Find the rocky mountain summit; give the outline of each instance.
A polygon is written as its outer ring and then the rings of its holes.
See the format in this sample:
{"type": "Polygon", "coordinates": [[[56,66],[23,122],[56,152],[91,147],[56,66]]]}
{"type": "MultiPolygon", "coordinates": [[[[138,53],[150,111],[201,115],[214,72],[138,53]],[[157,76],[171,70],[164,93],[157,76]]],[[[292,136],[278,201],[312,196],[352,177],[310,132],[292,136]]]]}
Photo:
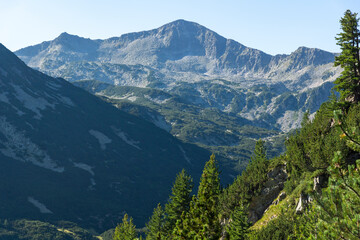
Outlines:
{"type": "Polygon", "coordinates": [[[282,82],[289,90],[300,90],[320,85],[325,82],[334,80],[339,73],[338,69],[332,68],[335,54],[317,49],[301,47],[289,55],[270,55],[258,50],[247,47],[233,40],[225,38],[199,24],[182,20],[178,20],[153,30],[126,34],[104,40],[92,40],[64,33],[54,40],[21,49],[15,52],[26,64],[41,71],[48,72],[55,76],[61,76],[71,81],[87,79],[94,79],[118,85],[148,86],[153,82],[162,82],[162,87],[171,88],[172,84],[181,81],[190,82],[218,78],[224,78],[239,83],[244,86],[255,85],[262,83],[271,84],[275,82],[282,82]],[[131,72],[125,77],[123,72],[131,72]],[[123,69],[130,65],[130,69],[123,69]],[[137,75],[138,72],[147,73],[137,75]],[[69,70],[78,69],[74,72],[69,70]]]}

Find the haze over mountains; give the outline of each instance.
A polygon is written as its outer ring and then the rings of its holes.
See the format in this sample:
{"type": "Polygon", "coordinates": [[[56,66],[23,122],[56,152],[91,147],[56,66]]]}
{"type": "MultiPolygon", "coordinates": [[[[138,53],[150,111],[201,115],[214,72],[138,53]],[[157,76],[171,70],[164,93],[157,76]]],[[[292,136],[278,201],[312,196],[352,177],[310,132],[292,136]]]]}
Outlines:
{"type": "Polygon", "coordinates": [[[210,153],[193,145],[183,143],[166,132],[148,122],[119,110],[98,98],[60,78],[53,78],[28,67],[12,53],[0,44],[0,160],[1,166],[0,183],[0,218],[25,218],[49,220],[69,220],[100,231],[108,229],[119,221],[124,211],[132,215],[138,224],[144,224],[157,202],[166,200],[175,175],[185,167],[195,178],[199,178],[204,163],[209,157],[210,153]]]}

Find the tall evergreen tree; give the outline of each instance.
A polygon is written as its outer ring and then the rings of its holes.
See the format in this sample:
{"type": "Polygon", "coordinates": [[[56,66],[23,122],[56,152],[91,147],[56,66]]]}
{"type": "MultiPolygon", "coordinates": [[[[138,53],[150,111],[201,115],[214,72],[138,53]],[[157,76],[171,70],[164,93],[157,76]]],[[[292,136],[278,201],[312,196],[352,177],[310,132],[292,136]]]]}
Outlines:
{"type": "Polygon", "coordinates": [[[231,221],[227,227],[227,232],[229,235],[229,239],[232,240],[240,240],[247,239],[246,235],[249,231],[250,224],[248,222],[247,214],[243,207],[241,206],[236,208],[235,209],[231,215],[231,221]]]}
{"type": "Polygon", "coordinates": [[[146,224],[147,228],[147,234],[146,239],[149,240],[157,240],[166,239],[164,225],[165,221],[164,217],[164,211],[162,208],[160,202],[157,207],[157,208],[154,209],[153,214],[148,223],[146,224]]]}
{"type": "Polygon", "coordinates": [[[333,164],[328,168],[331,175],[328,188],[324,189],[321,196],[315,203],[315,213],[318,220],[311,234],[314,239],[360,239],[360,170],[360,160],[358,160],[356,166],[350,165],[346,168],[340,167],[343,161],[341,151],[335,153],[333,164]]]}
{"type": "Polygon", "coordinates": [[[264,141],[260,139],[256,142],[254,153],[246,169],[248,180],[250,183],[252,188],[256,190],[259,188],[261,183],[266,180],[267,176],[267,170],[269,162],[266,156],[266,149],[264,145],[264,141]]]}
{"type": "Polygon", "coordinates": [[[131,217],[129,218],[127,214],[125,214],[123,220],[122,218],[122,223],[118,224],[118,225],[115,229],[114,235],[113,238],[115,240],[132,240],[136,239],[136,232],[135,228],[136,228],[131,217]]]}
{"type": "Polygon", "coordinates": [[[335,58],[335,66],[340,66],[344,69],[341,75],[335,82],[335,89],[340,92],[340,96],[341,100],[358,102],[360,99],[360,72],[359,41],[360,33],[358,23],[357,13],[353,13],[349,10],[347,10],[344,15],[344,17],[340,20],[342,32],[336,37],[337,43],[341,48],[341,54],[335,58]]]}
{"type": "Polygon", "coordinates": [[[182,222],[178,222],[174,231],[175,239],[196,239],[219,240],[221,233],[221,227],[219,219],[219,211],[218,207],[220,191],[220,185],[219,172],[214,154],[205,165],[201,178],[197,196],[194,197],[190,205],[190,209],[188,213],[183,215],[182,222]]]}
{"type": "Polygon", "coordinates": [[[193,181],[190,175],[189,176],[184,168],[177,176],[174,184],[172,188],[172,193],[169,202],[165,205],[166,221],[166,230],[169,236],[173,231],[177,221],[180,219],[183,212],[188,212],[189,210],[191,199],[191,194],[193,187],[193,181]]]}

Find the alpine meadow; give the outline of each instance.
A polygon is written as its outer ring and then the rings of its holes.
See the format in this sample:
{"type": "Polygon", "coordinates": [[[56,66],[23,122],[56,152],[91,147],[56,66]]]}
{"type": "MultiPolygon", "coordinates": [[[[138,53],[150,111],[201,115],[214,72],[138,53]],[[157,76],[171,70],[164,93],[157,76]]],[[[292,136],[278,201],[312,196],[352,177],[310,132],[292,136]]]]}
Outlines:
{"type": "MultiPolygon", "coordinates": [[[[340,51],[334,52],[300,46],[291,53],[272,55],[225,37],[195,22],[181,19],[169,22],[157,28],[104,39],[92,39],[64,32],[53,39],[12,51],[0,44],[0,240],[146,240],[245,240],[360,239],[360,30],[358,13],[346,9],[338,22],[339,32],[334,36],[340,51]]],[[[89,2],[80,16],[85,16],[94,3],[89,2]]],[[[118,14],[127,17],[136,12],[122,10],[118,14]]],[[[103,5],[98,9],[99,15],[93,17],[108,19],[100,13],[103,5]]],[[[64,23],[68,22],[70,13],[64,15],[64,23]]],[[[91,26],[86,17],[83,22],[91,26]]],[[[110,28],[104,25],[102,31],[110,28]]]]}

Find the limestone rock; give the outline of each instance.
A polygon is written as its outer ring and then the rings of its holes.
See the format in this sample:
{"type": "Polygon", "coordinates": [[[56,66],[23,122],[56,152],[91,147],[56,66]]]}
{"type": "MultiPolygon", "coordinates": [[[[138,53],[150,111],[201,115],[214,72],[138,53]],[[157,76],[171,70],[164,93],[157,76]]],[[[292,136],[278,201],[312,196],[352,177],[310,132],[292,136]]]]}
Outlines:
{"type": "Polygon", "coordinates": [[[300,195],[299,201],[296,208],[295,212],[297,213],[301,213],[308,205],[312,200],[312,199],[309,195],[302,193],[300,195]]]}
{"type": "Polygon", "coordinates": [[[316,177],[314,177],[314,185],[313,190],[319,193],[323,187],[325,187],[327,179],[327,177],[323,174],[321,175],[320,175],[316,177]]]}
{"type": "Polygon", "coordinates": [[[268,173],[268,179],[265,183],[263,188],[261,190],[260,195],[252,199],[249,208],[249,215],[248,217],[250,222],[255,222],[260,219],[263,214],[268,207],[273,203],[274,199],[276,199],[283,188],[284,187],[284,183],[287,179],[287,175],[286,170],[284,164],[276,167],[268,173]]]}

